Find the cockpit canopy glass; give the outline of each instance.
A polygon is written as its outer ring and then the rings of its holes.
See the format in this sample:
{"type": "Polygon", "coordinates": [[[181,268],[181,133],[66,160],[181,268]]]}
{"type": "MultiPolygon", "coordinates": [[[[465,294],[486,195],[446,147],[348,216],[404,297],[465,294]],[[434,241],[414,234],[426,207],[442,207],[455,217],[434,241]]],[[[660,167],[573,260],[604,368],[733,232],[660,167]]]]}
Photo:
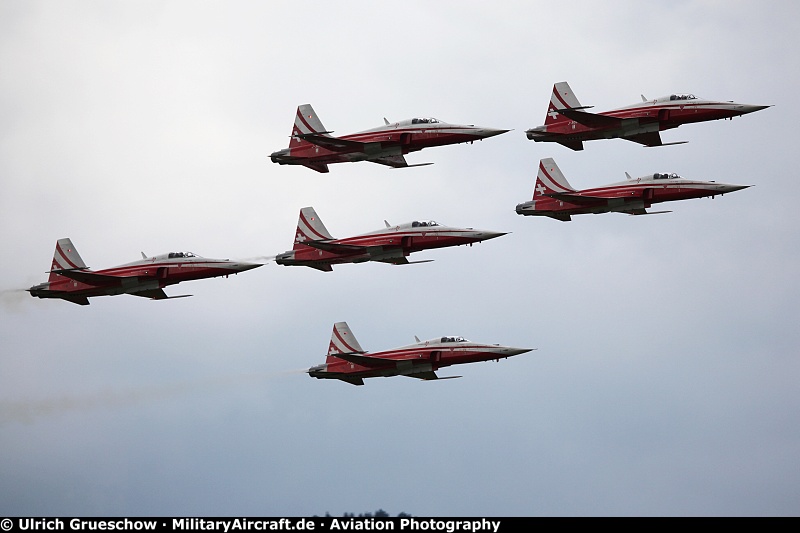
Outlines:
{"type": "Polygon", "coordinates": [[[674,173],[668,174],[664,173],[664,174],[655,173],[653,176],[654,181],[655,180],[668,179],[678,179],[681,177],[680,176],[674,173]]]}
{"type": "Polygon", "coordinates": [[[190,252],[171,252],[167,255],[169,259],[178,258],[190,258],[197,257],[194,253],[190,252]]]}
{"type": "Polygon", "coordinates": [[[433,227],[438,226],[440,225],[436,222],[431,220],[429,221],[413,221],[411,225],[413,227],[433,227]]]}
{"type": "Polygon", "coordinates": [[[457,337],[442,337],[440,341],[440,342],[445,343],[465,342],[469,342],[464,338],[460,336],[455,336],[457,337]]]}
{"type": "Polygon", "coordinates": [[[669,99],[672,101],[677,100],[690,100],[697,99],[696,95],[690,94],[672,94],[669,99]]]}
{"type": "Polygon", "coordinates": [[[436,124],[440,122],[440,121],[434,118],[413,118],[411,122],[413,124],[436,124]]]}

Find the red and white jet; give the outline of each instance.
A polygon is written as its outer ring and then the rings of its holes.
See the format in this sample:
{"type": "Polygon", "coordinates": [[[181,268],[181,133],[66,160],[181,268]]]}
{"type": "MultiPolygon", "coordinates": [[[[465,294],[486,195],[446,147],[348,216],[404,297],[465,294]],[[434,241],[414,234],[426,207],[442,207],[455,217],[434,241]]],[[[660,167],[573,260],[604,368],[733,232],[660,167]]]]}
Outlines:
{"type": "Polygon", "coordinates": [[[684,179],[676,174],[651,174],[635,179],[626,173],[627,180],[591,189],[577,190],[571,186],[552,158],[541,159],[532,200],[516,205],[516,213],[522,215],[546,216],[563,221],[570,221],[573,214],[618,212],[637,215],[665,213],[670,211],[647,212],[646,209],[655,203],[720,195],[743,189],[750,186],[725,184],[712,181],[707,182],[684,179]]]}
{"type": "Polygon", "coordinates": [[[322,271],[331,272],[334,264],[374,261],[398,265],[429,262],[433,260],[414,261],[410,262],[406,258],[409,254],[421,250],[462,245],[475,243],[504,235],[506,233],[444,226],[434,221],[416,221],[394,226],[385,221],[386,228],[349,238],[336,239],[332,237],[312,207],[301,208],[295,237],[293,249],[276,256],[275,260],[278,264],[288,266],[298,265],[311,267],[322,271]]]}
{"type": "Polygon", "coordinates": [[[402,155],[429,147],[471,142],[501,134],[511,130],[494,129],[465,125],[448,124],[433,118],[417,118],[391,123],[384,118],[385,126],[335,138],[324,127],[310,104],[298,106],[289,147],[272,153],[271,161],[283,165],[302,165],[322,173],[329,173],[328,164],[345,162],[368,161],[396,168],[430,165],[431,163],[409,165],[402,155]]]}
{"type": "Polygon", "coordinates": [[[526,131],[527,139],[539,142],[556,142],[574,150],[583,150],[583,141],[602,139],[620,138],[638,143],[649,147],[684,143],[685,141],[662,143],[659,131],[675,128],[688,123],[727,119],[764,109],[771,106],[739,104],[732,102],[712,101],[699,98],[691,94],[674,94],[648,101],[642,94],[642,102],[602,113],[589,113],[584,110],[593,106],[581,106],[567,82],[559,82],[554,85],[544,125],[526,131]]]}
{"type": "Polygon", "coordinates": [[[183,297],[191,295],[167,296],[162,288],[185,281],[235,274],[263,265],[259,263],[235,262],[225,259],[211,259],[198,256],[190,252],[176,252],[150,257],[142,253],[142,260],[94,272],[87,267],[69,238],[57,240],[57,242],[48,281],[27,289],[32,296],[40,298],[57,298],[81,305],[89,305],[89,297],[108,295],[129,294],[157,300],[183,297]]]}
{"type": "Polygon", "coordinates": [[[405,376],[425,380],[448,379],[462,376],[437,377],[435,370],[452,365],[502,359],[528,352],[532,349],[471,342],[461,337],[444,337],[423,341],[415,337],[416,343],[408,346],[370,354],[362,349],[346,322],[334,323],[333,331],[325,363],[310,368],[307,372],[311,377],[322,379],[337,379],[355,385],[364,385],[363,378],[376,377],[405,376]]]}

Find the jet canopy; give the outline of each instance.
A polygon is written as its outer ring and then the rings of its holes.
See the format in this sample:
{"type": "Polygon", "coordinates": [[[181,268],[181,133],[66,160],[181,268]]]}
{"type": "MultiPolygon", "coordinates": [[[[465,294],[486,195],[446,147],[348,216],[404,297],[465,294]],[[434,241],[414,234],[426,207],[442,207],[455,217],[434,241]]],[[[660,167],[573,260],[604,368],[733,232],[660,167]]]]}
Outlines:
{"type": "Polygon", "coordinates": [[[154,259],[159,260],[173,259],[188,258],[194,258],[201,257],[191,252],[171,252],[155,256],[154,259]]]}
{"type": "Polygon", "coordinates": [[[430,221],[414,221],[411,223],[411,227],[435,227],[441,225],[436,222],[432,220],[428,220],[430,221]]]}
{"type": "Polygon", "coordinates": [[[440,342],[443,343],[448,343],[465,342],[469,342],[468,340],[460,336],[456,336],[454,337],[441,337],[440,342]]]}
{"type": "Polygon", "coordinates": [[[681,176],[677,175],[676,173],[672,173],[668,174],[664,173],[663,174],[655,173],[652,177],[654,181],[655,180],[679,179],[681,179],[681,176]]]}
{"type": "Polygon", "coordinates": [[[686,93],[686,94],[677,93],[667,96],[661,97],[656,100],[658,102],[676,101],[687,100],[695,100],[699,98],[693,94],[686,93]]]}
{"type": "Polygon", "coordinates": [[[440,122],[438,119],[429,117],[427,118],[415,118],[411,119],[411,123],[414,124],[436,124],[440,122]]]}

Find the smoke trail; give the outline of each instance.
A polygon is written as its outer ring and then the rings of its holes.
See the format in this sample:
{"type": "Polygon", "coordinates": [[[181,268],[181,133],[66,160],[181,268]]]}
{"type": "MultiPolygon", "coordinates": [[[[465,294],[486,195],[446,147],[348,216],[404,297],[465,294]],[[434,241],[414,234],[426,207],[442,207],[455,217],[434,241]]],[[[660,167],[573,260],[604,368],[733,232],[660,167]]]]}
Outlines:
{"type": "Polygon", "coordinates": [[[0,305],[4,310],[12,312],[21,312],[28,301],[30,301],[30,294],[24,289],[9,289],[5,290],[0,290],[0,305]]]}
{"type": "Polygon", "coordinates": [[[108,408],[132,406],[143,403],[163,401],[185,394],[203,391],[207,391],[212,388],[224,388],[300,374],[306,372],[306,368],[281,372],[235,375],[217,377],[193,381],[132,389],[127,391],[103,391],[90,395],[69,395],[36,401],[0,401],[0,426],[14,422],[31,422],[40,417],[59,415],[71,411],[83,411],[104,407],[108,408]]]}

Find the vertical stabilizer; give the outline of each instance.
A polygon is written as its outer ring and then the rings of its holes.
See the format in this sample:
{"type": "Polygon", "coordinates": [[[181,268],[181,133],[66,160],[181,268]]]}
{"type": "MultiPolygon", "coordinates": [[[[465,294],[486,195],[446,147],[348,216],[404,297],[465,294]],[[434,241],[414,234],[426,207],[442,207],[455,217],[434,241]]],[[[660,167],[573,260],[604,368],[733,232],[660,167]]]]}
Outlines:
{"type": "Polygon", "coordinates": [[[347,323],[345,322],[336,322],[334,326],[326,360],[326,363],[342,360],[334,357],[338,353],[365,353],[356,339],[347,323]]]}
{"type": "Polygon", "coordinates": [[[315,133],[326,134],[325,128],[310,104],[304,104],[298,106],[292,132],[290,144],[290,150],[306,146],[313,145],[300,137],[305,134],[315,133]]]}
{"type": "Polygon", "coordinates": [[[557,109],[574,108],[582,107],[567,82],[559,82],[554,85],[553,90],[545,119],[545,125],[549,125],[565,121],[569,121],[570,119],[558,113],[557,109]]]}
{"type": "Polygon", "coordinates": [[[574,192],[575,188],[572,188],[552,157],[540,160],[538,172],[533,194],[533,201],[546,194],[570,192],[574,192]]]}
{"type": "MultiPolygon", "coordinates": [[[[64,238],[57,241],[50,271],[73,269],[83,269],[87,268],[79,254],[69,238],[64,238]]],[[[58,278],[58,274],[51,272],[48,281],[53,281],[58,278]]]]}
{"type": "Polygon", "coordinates": [[[333,238],[324,225],[318,216],[313,207],[303,207],[300,211],[294,243],[294,249],[296,249],[305,242],[309,241],[326,240],[332,240],[333,238]]]}

